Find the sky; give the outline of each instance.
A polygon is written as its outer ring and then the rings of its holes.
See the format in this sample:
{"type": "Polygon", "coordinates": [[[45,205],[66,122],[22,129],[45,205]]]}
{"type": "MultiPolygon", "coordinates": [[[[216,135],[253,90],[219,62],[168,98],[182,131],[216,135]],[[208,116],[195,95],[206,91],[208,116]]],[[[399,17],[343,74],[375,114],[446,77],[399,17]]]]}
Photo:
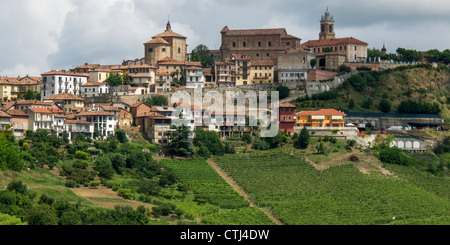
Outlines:
{"type": "Polygon", "coordinates": [[[221,41],[220,32],[224,26],[235,29],[285,28],[288,34],[301,38],[302,42],[319,39],[320,18],[328,7],[330,14],[334,16],[336,37],[353,37],[369,43],[369,48],[381,49],[384,42],[388,52],[393,54],[398,47],[423,51],[434,49],[442,50],[450,49],[450,1],[446,0],[314,0],[163,0],[0,0],[0,76],[37,76],[50,70],[74,68],[85,63],[106,65],[121,64],[123,60],[141,58],[145,55],[143,43],[149,41],[151,37],[164,31],[168,20],[172,23],[172,30],[187,37],[188,51],[203,43],[211,49],[219,49],[221,41]]]}

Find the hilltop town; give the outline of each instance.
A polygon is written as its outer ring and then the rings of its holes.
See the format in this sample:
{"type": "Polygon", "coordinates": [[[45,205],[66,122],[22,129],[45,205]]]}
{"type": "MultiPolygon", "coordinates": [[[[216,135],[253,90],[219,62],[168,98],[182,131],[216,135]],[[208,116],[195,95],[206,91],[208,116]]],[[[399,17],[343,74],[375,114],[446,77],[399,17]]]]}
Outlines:
{"type": "MultiPolygon", "coordinates": [[[[144,58],[132,60],[124,60],[122,64],[112,65],[86,63],[69,70],[53,70],[44,72],[39,76],[11,77],[0,77],[2,104],[2,128],[12,123],[15,137],[24,137],[27,130],[47,129],[51,134],[61,136],[65,130],[73,140],[79,133],[87,137],[102,136],[107,137],[123,126],[139,127],[152,143],[159,144],[167,141],[166,130],[158,131],[159,128],[170,128],[172,113],[176,107],[175,103],[158,104],[159,107],[146,104],[149,98],[156,96],[164,96],[169,102],[174,92],[199,88],[205,91],[214,90],[223,91],[268,91],[275,90],[280,86],[288,88],[295,97],[283,98],[282,103],[302,96],[325,92],[340,85],[351,74],[365,70],[379,71],[406,65],[426,62],[426,59],[410,61],[381,60],[380,57],[369,57],[368,43],[353,37],[336,37],[334,30],[335,19],[327,10],[321,18],[319,39],[302,42],[301,38],[290,35],[285,28],[233,30],[226,26],[220,31],[222,42],[219,50],[210,50],[199,45],[196,53],[187,53],[187,37],[173,31],[169,21],[166,30],[144,43],[144,58]]],[[[393,127],[408,127],[408,120],[402,120],[400,115],[394,122],[381,124],[374,123],[392,115],[377,116],[373,115],[358,116],[354,113],[347,115],[341,111],[333,111],[328,108],[314,112],[303,112],[288,103],[282,104],[281,130],[286,130],[290,133],[299,132],[301,127],[337,128],[354,136],[361,131],[354,127],[348,128],[348,124],[357,124],[366,125],[376,130],[393,127]],[[292,107],[291,113],[285,117],[283,107],[292,107]],[[300,119],[308,113],[309,119],[300,119]]],[[[222,136],[229,135],[232,126],[241,133],[248,132],[248,128],[237,129],[236,125],[224,125],[209,128],[221,133],[222,136]]],[[[185,101],[184,105],[193,109],[185,112],[191,114],[192,119],[203,116],[206,110],[196,111],[192,101],[185,101]]],[[[434,115],[416,120],[432,122],[434,127],[441,127],[445,121],[434,115]]],[[[194,127],[203,126],[201,122],[192,120],[191,131],[194,127]]],[[[386,50],[383,46],[382,55],[386,55],[386,50]]]]}
{"type": "Polygon", "coordinates": [[[164,31],[142,42],[144,56],[117,64],[75,64],[73,69],[44,71],[40,74],[12,77],[0,76],[0,224],[117,225],[130,224],[287,225],[312,224],[449,224],[449,198],[450,107],[450,50],[418,51],[398,48],[395,55],[387,53],[386,47],[370,49],[368,42],[335,31],[335,23],[339,23],[327,9],[321,17],[318,39],[305,41],[291,34],[284,28],[258,29],[236,29],[226,26],[216,32],[221,36],[220,50],[212,50],[201,44],[188,53],[188,37],[173,30],[169,20],[164,31]]]}

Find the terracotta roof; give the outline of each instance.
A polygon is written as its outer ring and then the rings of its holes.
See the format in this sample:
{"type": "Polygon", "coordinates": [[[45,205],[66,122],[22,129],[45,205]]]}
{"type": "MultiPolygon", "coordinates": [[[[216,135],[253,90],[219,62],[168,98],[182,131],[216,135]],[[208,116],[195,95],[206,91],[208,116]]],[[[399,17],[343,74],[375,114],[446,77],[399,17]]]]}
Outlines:
{"type": "Polygon", "coordinates": [[[37,81],[33,79],[32,81],[22,81],[20,80],[24,78],[16,77],[13,78],[9,77],[0,77],[0,84],[5,85],[14,85],[18,86],[23,85],[38,85],[40,82],[40,80],[37,81]]]}
{"type": "Polygon", "coordinates": [[[160,37],[157,37],[143,44],[161,44],[170,45],[170,43],[165,40],[164,39],[160,37]]]}
{"type": "Polygon", "coordinates": [[[352,37],[347,37],[345,38],[326,39],[320,40],[311,40],[302,44],[303,45],[310,47],[325,46],[339,45],[346,44],[355,44],[368,45],[368,43],[362,41],[352,37]]]}
{"type": "Polygon", "coordinates": [[[168,30],[164,31],[164,32],[154,36],[151,38],[156,38],[161,37],[159,38],[168,37],[174,37],[186,39],[187,37],[184,36],[180,34],[176,33],[171,30],[168,30]]]}
{"type": "Polygon", "coordinates": [[[75,115],[78,117],[79,116],[115,116],[114,114],[103,111],[83,111],[85,112],[81,112],[75,115]]]}
{"type": "Polygon", "coordinates": [[[50,109],[46,108],[39,108],[33,107],[29,107],[28,109],[36,113],[47,114],[53,114],[53,113],[50,109]]]}
{"type": "Polygon", "coordinates": [[[175,60],[173,61],[162,62],[158,65],[162,66],[163,65],[173,65],[171,66],[179,65],[183,66],[186,65],[186,62],[178,61],[175,60]]]}
{"type": "Polygon", "coordinates": [[[106,82],[101,82],[97,83],[93,82],[90,82],[83,84],[82,87],[97,87],[103,85],[110,85],[106,82]]]}
{"type": "Polygon", "coordinates": [[[90,64],[86,63],[83,65],[78,66],[74,69],[94,69],[100,66],[99,64],[90,64]]]}
{"type": "Polygon", "coordinates": [[[281,38],[284,39],[301,39],[292,35],[286,34],[287,35],[282,35],[281,38]]]}
{"type": "Polygon", "coordinates": [[[11,109],[6,112],[12,116],[24,116],[28,117],[29,115],[25,112],[21,110],[11,109]]]}
{"type": "Polygon", "coordinates": [[[7,102],[1,102],[0,106],[6,108],[4,109],[8,109],[14,106],[15,102],[13,101],[9,101],[7,102]]]}
{"type": "Polygon", "coordinates": [[[62,94],[57,94],[53,96],[43,99],[47,101],[49,100],[51,101],[54,100],[67,100],[84,101],[84,99],[75,95],[74,95],[70,93],[60,93],[62,94]]]}
{"type": "Polygon", "coordinates": [[[288,102],[286,102],[284,103],[279,105],[280,108],[286,108],[291,107],[296,108],[296,106],[288,102]]]}
{"type": "Polygon", "coordinates": [[[109,106],[104,105],[100,106],[106,111],[120,111],[118,107],[113,106],[109,106]]]}
{"type": "Polygon", "coordinates": [[[50,106],[54,103],[52,102],[47,102],[35,100],[22,100],[24,101],[19,101],[14,104],[17,105],[35,105],[50,106]]]}
{"type": "Polygon", "coordinates": [[[297,115],[341,115],[346,116],[346,114],[342,112],[338,111],[334,109],[322,109],[318,111],[303,111],[296,114],[297,115]]]}
{"type": "Polygon", "coordinates": [[[82,120],[65,120],[65,122],[63,123],[68,124],[79,124],[90,125],[93,123],[82,120]]]}
{"type": "Polygon", "coordinates": [[[228,36],[240,36],[259,35],[287,35],[285,28],[262,29],[254,29],[234,30],[229,30],[227,27],[225,30],[225,27],[222,31],[228,36]]]}
{"type": "Polygon", "coordinates": [[[11,118],[12,116],[5,112],[6,111],[0,110],[0,117],[5,118],[11,118]]]}
{"type": "Polygon", "coordinates": [[[194,66],[193,66],[186,68],[186,70],[202,70],[202,68],[194,66]]]}
{"type": "Polygon", "coordinates": [[[160,72],[155,75],[159,76],[169,76],[170,74],[166,72],[160,72]]]}
{"type": "Polygon", "coordinates": [[[232,54],[232,55],[235,61],[236,60],[251,60],[251,56],[250,55],[242,54],[232,54]]]}
{"type": "Polygon", "coordinates": [[[57,70],[55,71],[51,71],[44,73],[40,74],[43,76],[54,75],[74,76],[83,77],[89,77],[89,74],[83,73],[79,73],[73,72],[62,70],[57,70]]]}
{"type": "Polygon", "coordinates": [[[153,111],[148,111],[150,112],[144,112],[140,113],[135,117],[149,117],[153,119],[171,119],[169,118],[168,118],[158,113],[153,111]]]}
{"type": "Polygon", "coordinates": [[[166,57],[160,60],[157,61],[160,62],[167,62],[178,61],[167,56],[166,57]]]}

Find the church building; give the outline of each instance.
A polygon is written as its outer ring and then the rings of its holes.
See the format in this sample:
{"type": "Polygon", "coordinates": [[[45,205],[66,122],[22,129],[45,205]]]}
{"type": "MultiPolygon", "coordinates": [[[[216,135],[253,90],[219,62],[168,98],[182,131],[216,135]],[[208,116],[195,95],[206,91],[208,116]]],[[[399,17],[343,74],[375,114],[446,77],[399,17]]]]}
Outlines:
{"type": "Polygon", "coordinates": [[[338,70],[340,66],[344,64],[344,62],[364,62],[367,58],[367,51],[368,43],[364,42],[353,37],[336,38],[334,26],[335,22],[334,17],[329,13],[328,7],[320,22],[320,31],[318,40],[311,40],[302,44],[306,46],[316,55],[317,63],[317,69],[338,70]]]}
{"type": "Polygon", "coordinates": [[[187,42],[187,37],[172,31],[170,21],[167,24],[165,31],[157,35],[153,36],[151,41],[144,43],[145,49],[145,55],[144,59],[146,64],[156,66],[159,60],[161,60],[167,57],[180,62],[184,62],[188,61],[187,42]]]}

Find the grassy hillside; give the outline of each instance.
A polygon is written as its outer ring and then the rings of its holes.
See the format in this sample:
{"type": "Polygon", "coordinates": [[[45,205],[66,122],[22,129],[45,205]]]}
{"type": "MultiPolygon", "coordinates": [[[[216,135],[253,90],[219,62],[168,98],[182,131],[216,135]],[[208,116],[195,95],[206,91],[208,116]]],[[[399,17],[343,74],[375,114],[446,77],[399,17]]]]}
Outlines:
{"type": "Polygon", "coordinates": [[[364,112],[383,112],[380,108],[379,105],[382,100],[388,101],[390,105],[390,110],[384,112],[398,112],[399,107],[402,101],[410,100],[416,102],[428,103],[431,105],[436,103],[440,109],[442,115],[446,122],[450,122],[450,113],[449,109],[450,95],[450,69],[446,68],[438,68],[415,66],[401,67],[395,69],[390,69],[380,72],[375,71],[363,72],[353,77],[346,81],[337,88],[331,91],[305,98],[300,98],[290,102],[296,105],[298,110],[313,110],[323,108],[331,108],[345,111],[364,112]]]}

